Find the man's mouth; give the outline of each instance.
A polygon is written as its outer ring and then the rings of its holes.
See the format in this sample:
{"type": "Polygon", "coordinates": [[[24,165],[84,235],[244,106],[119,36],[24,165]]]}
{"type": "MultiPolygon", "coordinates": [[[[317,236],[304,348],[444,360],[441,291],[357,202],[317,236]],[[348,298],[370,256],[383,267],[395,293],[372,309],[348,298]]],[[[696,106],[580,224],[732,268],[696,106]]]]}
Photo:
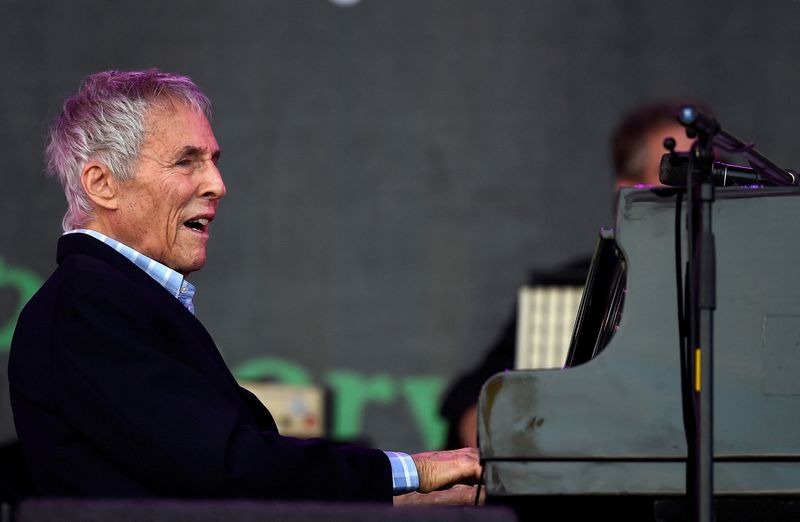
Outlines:
{"type": "Polygon", "coordinates": [[[199,217],[188,220],[184,222],[184,226],[193,230],[200,232],[206,232],[209,224],[211,220],[209,218],[199,217]]]}

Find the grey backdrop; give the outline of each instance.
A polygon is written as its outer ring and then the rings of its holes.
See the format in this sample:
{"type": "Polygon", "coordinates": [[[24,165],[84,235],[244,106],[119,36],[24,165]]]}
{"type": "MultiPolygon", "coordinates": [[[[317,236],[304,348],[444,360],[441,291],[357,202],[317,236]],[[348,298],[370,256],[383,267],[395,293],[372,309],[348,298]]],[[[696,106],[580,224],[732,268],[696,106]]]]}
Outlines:
{"type": "MultiPolygon", "coordinates": [[[[84,75],[98,70],[156,67],[190,75],[215,103],[214,129],[224,152],[221,167],[229,191],[212,230],[208,267],[195,275],[197,311],[233,368],[262,355],[283,359],[303,369],[315,383],[324,383],[332,371],[348,370],[391,386],[392,393],[365,408],[361,436],[384,448],[415,451],[428,447],[433,439],[423,437],[401,392],[404,379],[430,377],[443,383],[475,363],[500,326],[529,267],[547,267],[591,250],[597,230],[611,216],[609,133],[622,112],[650,99],[687,97],[705,102],[728,130],[755,143],[780,165],[800,167],[797,130],[800,41],[800,1],[747,2],[546,0],[367,0],[347,9],[323,0],[174,1],[140,0],[135,2],[3,0],[0,4],[0,153],[3,160],[0,232],[0,256],[8,269],[21,267],[43,277],[51,272],[64,202],[58,184],[42,175],[42,137],[48,122],[84,75]]],[[[0,277],[0,324],[12,321],[18,293],[0,277]]],[[[4,378],[2,439],[11,437],[4,378]]]]}

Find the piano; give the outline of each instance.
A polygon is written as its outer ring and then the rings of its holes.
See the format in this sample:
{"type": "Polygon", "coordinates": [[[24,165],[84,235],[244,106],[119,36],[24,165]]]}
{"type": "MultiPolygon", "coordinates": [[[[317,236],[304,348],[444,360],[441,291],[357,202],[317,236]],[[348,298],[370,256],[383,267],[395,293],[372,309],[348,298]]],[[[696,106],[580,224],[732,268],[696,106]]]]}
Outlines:
{"type": "MultiPolygon", "coordinates": [[[[676,267],[676,231],[680,231],[681,253],[686,256],[685,200],[676,189],[624,189],[620,192],[614,230],[602,230],[571,341],[568,368],[510,371],[496,374],[486,382],[479,397],[478,436],[488,503],[513,505],[537,520],[570,520],[570,514],[593,516],[608,508],[613,520],[684,520],[687,449],[682,410],[676,267]]],[[[717,305],[714,315],[714,487],[718,520],[753,519],[751,514],[772,510],[769,520],[800,519],[800,222],[800,188],[717,188],[712,220],[716,243],[717,305]]]]}

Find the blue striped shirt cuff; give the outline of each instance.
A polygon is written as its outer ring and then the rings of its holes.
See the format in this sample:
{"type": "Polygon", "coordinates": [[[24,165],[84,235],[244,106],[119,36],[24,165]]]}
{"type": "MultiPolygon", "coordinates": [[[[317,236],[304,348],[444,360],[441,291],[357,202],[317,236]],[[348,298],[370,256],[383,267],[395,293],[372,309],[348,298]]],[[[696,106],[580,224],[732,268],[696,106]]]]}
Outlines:
{"type": "Polygon", "coordinates": [[[392,471],[392,475],[393,495],[398,495],[418,490],[419,485],[419,478],[416,466],[410,455],[398,452],[392,452],[384,451],[389,459],[392,471]]]}

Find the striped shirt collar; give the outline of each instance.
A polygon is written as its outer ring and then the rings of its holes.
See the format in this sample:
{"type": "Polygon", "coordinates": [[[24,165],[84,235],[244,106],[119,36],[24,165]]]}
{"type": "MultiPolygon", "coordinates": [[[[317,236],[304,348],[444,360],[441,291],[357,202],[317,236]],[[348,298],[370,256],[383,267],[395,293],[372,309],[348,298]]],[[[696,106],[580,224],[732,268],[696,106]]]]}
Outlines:
{"type": "Polygon", "coordinates": [[[194,315],[194,308],[192,300],[196,289],[194,285],[185,280],[184,276],[179,273],[124,244],[94,230],[86,229],[74,229],[64,234],[81,233],[89,235],[113,248],[119,253],[140,268],[162,286],[194,315]]]}

